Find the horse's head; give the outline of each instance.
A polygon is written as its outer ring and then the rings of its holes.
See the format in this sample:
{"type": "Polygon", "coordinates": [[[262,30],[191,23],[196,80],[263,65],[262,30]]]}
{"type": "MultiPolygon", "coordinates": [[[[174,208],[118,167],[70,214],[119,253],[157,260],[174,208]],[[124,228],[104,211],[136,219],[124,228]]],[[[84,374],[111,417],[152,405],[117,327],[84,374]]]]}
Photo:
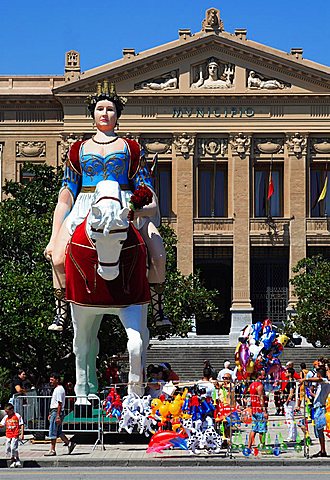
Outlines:
{"type": "Polygon", "coordinates": [[[106,180],[98,183],[91,206],[88,224],[90,236],[95,243],[98,256],[98,274],[105,280],[112,281],[119,275],[119,259],[123,243],[126,241],[129,224],[127,217],[129,211],[128,208],[123,208],[121,197],[121,192],[119,184],[116,181],[106,180]]]}

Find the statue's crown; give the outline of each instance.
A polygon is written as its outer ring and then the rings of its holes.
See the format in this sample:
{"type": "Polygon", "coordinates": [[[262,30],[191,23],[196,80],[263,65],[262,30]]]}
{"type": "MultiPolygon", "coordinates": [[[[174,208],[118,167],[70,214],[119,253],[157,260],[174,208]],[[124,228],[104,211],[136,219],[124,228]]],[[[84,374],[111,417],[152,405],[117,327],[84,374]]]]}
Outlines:
{"type": "Polygon", "coordinates": [[[104,80],[97,82],[97,88],[95,93],[87,97],[86,102],[90,111],[94,109],[97,102],[101,100],[109,100],[115,102],[122,110],[125,105],[127,101],[126,97],[119,96],[116,91],[115,83],[104,80]]]}

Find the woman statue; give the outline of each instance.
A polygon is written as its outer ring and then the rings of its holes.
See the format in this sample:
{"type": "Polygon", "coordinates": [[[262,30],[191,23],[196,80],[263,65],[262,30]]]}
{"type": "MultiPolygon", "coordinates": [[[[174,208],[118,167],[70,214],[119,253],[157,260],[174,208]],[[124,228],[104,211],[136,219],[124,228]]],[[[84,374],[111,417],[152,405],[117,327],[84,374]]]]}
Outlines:
{"type": "Polygon", "coordinates": [[[203,67],[204,66],[200,65],[199,78],[197,82],[193,83],[191,87],[194,88],[216,89],[217,88],[229,88],[233,87],[232,80],[231,78],[234,74],[234,67],[230,65],[226,65],[223,72],[221,78],[219,78],[219,65],[215,59],[211,58],[207,65],[207,76],[204,80],[203,73],[203,67]]]}
{"type": "Polygon", "coordinates": [[[66,323],[68,305],[65,299],[65,274],[64,263],[66,246],[76,227],[83,222],[90,208],[91,202],[97,183],[102,180],[115,180],[121,185],[123,205],[127,205],[134,190],[140,185],[145,185],[153,191],[153,201],[148,205],[134,212],[134,223],[139,230],[147,246],[150,266],[148,278],[150,286],[154,321],[161,326],[167,326],[172,323],[163,314],[163,292],[164,288],[166,255],[162,239],[156,227],[159,223],[160,217],[157,198],[154,192],[151,178],[143,156],[143,151],[138,143],[133,140],[118,137],[114,131],[115,127],[127,100],[117,95],[114,85],[105,81],[97,85],[97,93],[89,98],[88,108],[95,122],[96,132],[88,141],[76,142],[70,147],[62,184],[54,214],[51,238],[44,252],[47,259],[51,260],[53,268],[54,291],[56,304],[56,313],[53,322],[47,329],[55,331],[62,331],[66,323]]]}

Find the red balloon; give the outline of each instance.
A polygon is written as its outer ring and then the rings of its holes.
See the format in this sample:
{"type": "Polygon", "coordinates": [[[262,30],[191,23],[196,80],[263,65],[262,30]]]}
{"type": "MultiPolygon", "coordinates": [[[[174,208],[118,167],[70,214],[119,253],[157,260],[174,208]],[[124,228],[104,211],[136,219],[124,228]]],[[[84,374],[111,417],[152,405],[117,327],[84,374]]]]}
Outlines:
{"type": "Polygon", "coordinates": [[[176,438],[184,438],[182,435],[172,431],[163,431],[159,432],[156,432],[152,437],[149,443],[149,447],[154,445],[155,444],[164,444],[168,443],[171,439],[176,438]]]}

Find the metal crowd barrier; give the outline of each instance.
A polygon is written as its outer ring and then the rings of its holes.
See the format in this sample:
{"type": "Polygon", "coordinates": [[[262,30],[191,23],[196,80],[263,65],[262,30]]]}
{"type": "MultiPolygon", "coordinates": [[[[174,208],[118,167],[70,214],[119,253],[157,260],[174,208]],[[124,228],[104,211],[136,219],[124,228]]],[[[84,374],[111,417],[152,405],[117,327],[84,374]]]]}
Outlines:
{"type": "MultiPolygon", "coordinates": [[[[99,397],[95,395],[89,395],[88,398],[89,405],[78,405],[80,397],[74,396],[66,396],[65,400],[63,426],[63,433],[93,433],[97,435],[97,439],[94,445],[94,449],[99,444],[103,446],[102,415],[102,403],[99,397]]],[[[43,396],[37,395],[35,391],[31,391],[26,395],[14,395],[13,400],[15,411],[22,416],[24,423],[26,432],[34,435],[36,439],[46,438],[49,428],[49,422],[48,418],[50,407],[51,396],[43,396]]]]}

